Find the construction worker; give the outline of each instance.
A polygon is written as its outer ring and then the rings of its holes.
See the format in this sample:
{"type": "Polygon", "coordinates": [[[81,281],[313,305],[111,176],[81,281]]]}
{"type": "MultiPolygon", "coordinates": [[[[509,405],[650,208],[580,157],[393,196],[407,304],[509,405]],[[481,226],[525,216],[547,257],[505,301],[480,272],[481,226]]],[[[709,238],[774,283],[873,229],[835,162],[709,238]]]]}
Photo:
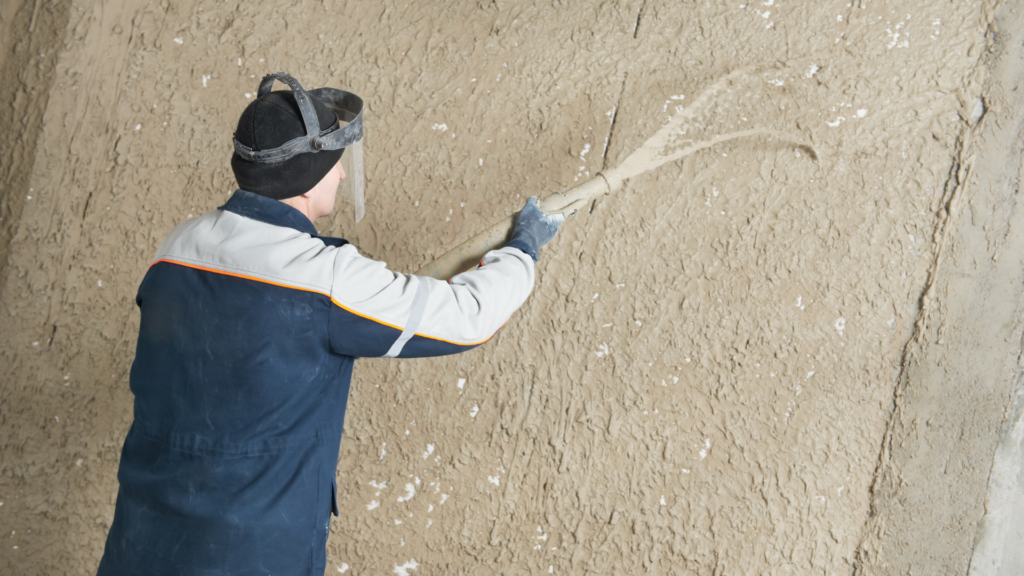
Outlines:
{"type": "Polygon", "coordinates": [[[509,245],[485,254],[478,268],[444,281],[392,272],[383,263],[365,258],[346,240],[318,235],[313,222],[332,212],[339,183],[346,176],[339,161],[345,149],[362,138],[362,101],[353,94],[329,88],[306,91],[287,73],[269,74],[239,119],[231,163],[239,188],[222,207],[177,226],[163,242],[139,287],[140,331],[129,383],[135,397],[134,420],[123,445],[115,512],[98,575],[291,575],[324,574],[330,513],[337,515],[335,473],[352,371],[357,357],[426,357],[464,352],[489,340],[531,292],[538,250],[553,238],[565,215],[544,215],[532,197],[520,213],[509,245]],[[270,91],[275,79],[290,85],[291,91],[270,91]]]}

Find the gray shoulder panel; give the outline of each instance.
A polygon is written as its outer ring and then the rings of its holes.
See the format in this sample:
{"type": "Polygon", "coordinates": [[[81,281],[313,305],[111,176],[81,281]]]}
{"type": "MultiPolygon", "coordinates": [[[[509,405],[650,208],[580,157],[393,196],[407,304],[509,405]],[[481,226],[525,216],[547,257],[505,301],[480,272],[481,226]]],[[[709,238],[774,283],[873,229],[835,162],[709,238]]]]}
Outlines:
{"type": "Polygon", "coordinates": [[[267,224],[226,211],[214,210],[176,227],[159,248],[154,262],[168,261],[294,288],[318,292],[330,296],[337,248],[329,246],[305,233],[289,228],[267,224]]]}

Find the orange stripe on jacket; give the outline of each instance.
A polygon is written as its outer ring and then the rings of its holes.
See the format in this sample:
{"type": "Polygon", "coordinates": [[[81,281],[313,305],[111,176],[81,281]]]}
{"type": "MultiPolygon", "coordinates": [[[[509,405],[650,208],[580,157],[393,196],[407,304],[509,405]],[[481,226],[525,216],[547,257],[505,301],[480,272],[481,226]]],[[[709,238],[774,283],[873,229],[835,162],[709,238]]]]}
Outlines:
{"type": "MultiPolygon", "coordinates": [[[[168,263],[213,273],[245,279],[281,287],[311,292],[325,296],[334,304],[350,313],[363,318],[404,332],[402,327],[388,323],[353,310],[341,304],[329,294],[316,290],[276,282],[257,277],[226,271],[168,259],[161,259],[152,263],[150,268],[159,263],[168,263]]],[[[486,342],[492,338],[494,334],[479,342],[466,344],[421,334],[415,332],[414,335],[459,346],[476,346],[486,342]]]]}

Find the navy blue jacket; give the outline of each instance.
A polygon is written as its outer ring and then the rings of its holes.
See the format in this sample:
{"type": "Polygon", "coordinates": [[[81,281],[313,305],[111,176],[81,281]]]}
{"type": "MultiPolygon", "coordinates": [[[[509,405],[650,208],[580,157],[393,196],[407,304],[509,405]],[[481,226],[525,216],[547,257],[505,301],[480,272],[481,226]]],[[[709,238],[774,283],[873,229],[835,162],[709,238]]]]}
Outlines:
{"type": "Polygon", "coordinates": [[[323,575],[330,513],[336,514],[335,473],[354,358],[369,356],[412,357],[448,354],[467,350],[486,341],[524,301],[534,284],[533,260],[512,246],[488,253],[479,269],[455,277],[448,282],[390,272],[383,263],[366,259],[344,240],[319,236],[307,217],[284,203],[240,190],[221,208],[178,226],[161,246],[137,293],[142,321],[129,385],[135,397],[134,420],[123,445],[115,514],[98,575],[323,575]]]}

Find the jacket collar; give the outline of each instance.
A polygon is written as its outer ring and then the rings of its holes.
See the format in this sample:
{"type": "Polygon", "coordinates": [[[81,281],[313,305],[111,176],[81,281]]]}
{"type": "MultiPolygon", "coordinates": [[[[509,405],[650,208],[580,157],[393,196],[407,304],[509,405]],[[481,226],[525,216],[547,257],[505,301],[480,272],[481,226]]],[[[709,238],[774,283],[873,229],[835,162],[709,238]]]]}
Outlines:
{"type": "Polygon", "coordinates": [[[286,227],[317,237],[317,232],[311,221],[297,209],[277,200],[239,189],[228,200],[220,209],[272,225],[286,227]]]}

